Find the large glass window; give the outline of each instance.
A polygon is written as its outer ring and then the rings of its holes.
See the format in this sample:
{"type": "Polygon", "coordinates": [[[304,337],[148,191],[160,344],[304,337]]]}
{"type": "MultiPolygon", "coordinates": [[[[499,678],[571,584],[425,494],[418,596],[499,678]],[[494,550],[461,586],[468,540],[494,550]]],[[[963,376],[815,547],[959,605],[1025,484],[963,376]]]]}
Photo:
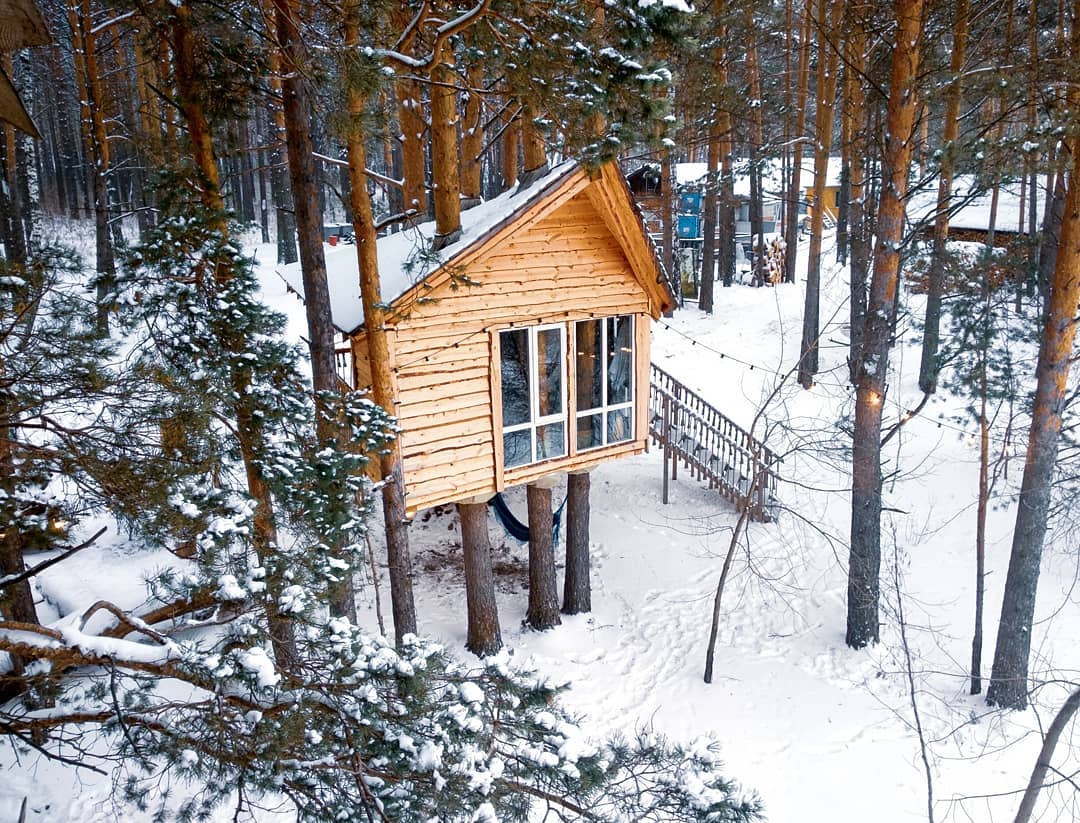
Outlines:
{"type": "Polygon", "coordinates": [[[503,462],[505,469],[566,455],[566,387],[565,328],[560,325],[500,331],[500,365],[502,398],[503,462]]]}
{"type": "Polygon", "coordinates": [[[585,450],[630,440],[633,436],[633,379],[634,363],[633,340],[633,317],[628,315],[576,322],[574,328],[576,379],[576,393],[577,451],[585,450]]]}

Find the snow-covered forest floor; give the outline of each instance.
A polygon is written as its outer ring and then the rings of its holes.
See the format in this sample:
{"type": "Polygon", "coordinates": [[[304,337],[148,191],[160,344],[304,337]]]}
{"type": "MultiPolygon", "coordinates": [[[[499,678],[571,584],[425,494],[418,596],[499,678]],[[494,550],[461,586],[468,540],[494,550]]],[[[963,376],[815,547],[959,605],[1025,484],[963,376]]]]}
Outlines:
{"type": "MultiPolygon", "coordinates": [[[[1028,712],[1001,714],[967,693],[974,604],[974,559],[978,448],[974,423],[956,421],[965,403],[943,391],[888,444],[886,466],[882,644],[856,653],[844,646],[850,438],[844,427],[853,402],[846,378],[846,272],[827,265],[823,279],[822,373],[808,393],[785,375],[797,360],[803,302],[802,283],[774,288],[717,288],[717,311],[708,317],[691,304],[653,328],[653,361],[745,427],[782,380],[758,424],[771,446],[785,454],[780,515],[773,524],[751,524],[724,594],[714,683],[701,682],[712,600],[736,515],[732,507],[685,472],[671,486],[671,503],[662,505],[660,452],[605,464],[592,475],[593,612],[543,634],[521,629],[526,604],[527,552],[491,521],[504,640],[516,658],[569,682],[566,702],[594,732],[648,730],[681,740],[702,735],[717,738],[730,775],[760,794],[769,820],[783,823],[927,820],[927,785],[909,687],[914,684],[938,822],[1011,820],[1041,742],[1040,731],[1064,697],[1065,687],[1043,687],[1028,712]],[[910,667],[899,626],[903,610],[910,667]]],[[[18,762],[8,748],[0,753],[0,821],[15,820],[22,797],[29,797],[29,821],[138,820],[137,813],[112,805],[109,779],[27,757],[18,762]]],[[[66,618],[102,596],[131,607],[146,598],[142,577],[161,564],[179,562],[114,537],[41,575],[39,592],[47,605],[45,620],[66,618]]],[[[411,527],[420,628],[467,658],[460,541],[455,512],[449,508],[422,514],[411,527]]],[[[1053,524],[1040,587],[1031,669],[1038,680],[1076,680],[1080,664],[1080,594],[1075,590],[1080,552],[1068,528],[1053,524]]],[[[989,518],[984,674],[988,676],[1015,509],[1005,492],[1017,486],[1022,470],[1022,448],[1009,466],[989,518]]],[[[903,318],[888,396],[887,424],[917,402],[918,334],[903,318]]],[[[256,247],[266,301],[290,316],[290,332],[303,335],[303,309],[273,272],[273,248],[256,247]]],[[[1080,791],[1064,779],[1042,795],[1041,820],[1080,818],[1080,791]]],[[[1080,745],[1066,736],[1055,760],[1059,779],[1080,769],[1080,745]]],[[[361,622],[375,628],[374,590],[369,579],[363,586],[361,622]]],[[[524,517],[523,489],[509,493],[511,506],[524,517]]],[[[911,317],[922,314],[918,296],[904,297],[911,317]]],[[[386,616],[387,584],[380,581],[386,616]]]]}

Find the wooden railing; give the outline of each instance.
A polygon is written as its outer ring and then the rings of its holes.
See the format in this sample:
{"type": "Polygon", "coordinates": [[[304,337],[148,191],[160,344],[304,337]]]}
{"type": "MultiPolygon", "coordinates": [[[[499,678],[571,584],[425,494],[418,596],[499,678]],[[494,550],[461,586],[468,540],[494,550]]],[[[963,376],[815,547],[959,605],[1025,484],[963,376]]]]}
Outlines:
{"type": "Polygon", "coordinates": [[[335,364],[337,375],[341,384],[339,387],[344,391],[350,391],[355,388],[354,384],[354,375],[353,356],[350,341],[343,343],[339,343],[335,349],[335,364]]]}
{"type": "Polygon", "coordinates": [[[748,506],[750,519],[766,523],[774,518],[778,505],[777,492],[780,458],[767,447],[656,365],[652,365],[650,395],[650,436],[664,451],[663,503],[668,503],[668,477],[676,479],[680,460],[694,478],[705,482],[738,507],[748,506]]]}

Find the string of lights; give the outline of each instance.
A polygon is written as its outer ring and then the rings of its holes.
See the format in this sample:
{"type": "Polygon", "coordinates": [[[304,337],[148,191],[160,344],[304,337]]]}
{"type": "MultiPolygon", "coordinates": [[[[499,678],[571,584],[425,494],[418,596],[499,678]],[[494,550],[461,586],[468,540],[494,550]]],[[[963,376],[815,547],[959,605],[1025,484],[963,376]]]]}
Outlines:
{"type": "MultiPolygon", "coordinates": [[[[444,352],[458,348],[477,336],[486,335],[493,331],[526,327],[567,320],[578,312],[565,311],[502,323],[492,323],[466,333],[452,341],[413,359],[397,365],[391,369],[396,374],[422,362],[431,362],[444,352]]],[[[712,354],[723,360],[740,365],[750,370],[781,377],[785,373],[772,367],[744,359],[699,341],[680,329],[662,320],[656,320],[658,325],[688,341],[693,348],[699,348],[712,354]]],[[[935,426],[938,430],[947,430],[976,443],[981,436],[979,430],[972,430],[939,418],[935,419],[922,414],[915,414],[908,410],[900,415],[899,422],[903,425],[915,420],[935,426]]],[[[1015,431],[1007,437],[991,433],[990,440],[1006,447],[1012,447],[1018,438],[1015,431]]],[[[596,319],[596,313],[589,313],[588,319],[596,319]]],[[[850,393],[855,389],[849,385],[846,390],[850,393]]]]}

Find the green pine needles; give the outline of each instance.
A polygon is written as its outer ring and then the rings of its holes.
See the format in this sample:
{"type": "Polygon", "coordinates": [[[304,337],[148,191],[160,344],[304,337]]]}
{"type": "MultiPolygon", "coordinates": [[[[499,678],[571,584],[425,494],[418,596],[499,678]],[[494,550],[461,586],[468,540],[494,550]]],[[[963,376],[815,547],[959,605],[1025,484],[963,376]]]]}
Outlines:
{"type": "MultiPolygon", "coordinates": [[[[286,811],[309,821],[497,821],[559,820],[750,821],[760,818],[760,803],[724,778],[712,747],[685,749],[648,733],[594,744],[560,704],[559,687],[515,666],[505,653],[468,670],[432,643],[410,636],[400,649],[327,611],[328,593],[359,562],[372,483],[364,469],[397,432],[392,418],[357,392],[312,397],[300,373],[300,352],[281,340],[282,319],[259,303],[251,263],[230,238],[222,216],[202,209],[178,183],[156,229],[127,256],[115,303],[124,324],[93,419],[109,423],[108,447],[79,461],[98,506],[111,511],[149,544],[168,546],[186,558],[150,582],[156,611],[134,615],[102,602],[62,631],[0,625],[0,649],[37,661],[25,688],[50,684],[53,706],[23,698],[0,708],[0,728],[19,749],[36,748],[85,768],[112,771],[119,799],[150,820],[207,820],[230,809],[257,817],[263,810],[286,811]],[[332,419],[341,434],[336,443],[319,447],[314,431],[318,414],[332,419]]],[[[82,375],[92,376],[107,347],[90,336],[82,375]]]]}

